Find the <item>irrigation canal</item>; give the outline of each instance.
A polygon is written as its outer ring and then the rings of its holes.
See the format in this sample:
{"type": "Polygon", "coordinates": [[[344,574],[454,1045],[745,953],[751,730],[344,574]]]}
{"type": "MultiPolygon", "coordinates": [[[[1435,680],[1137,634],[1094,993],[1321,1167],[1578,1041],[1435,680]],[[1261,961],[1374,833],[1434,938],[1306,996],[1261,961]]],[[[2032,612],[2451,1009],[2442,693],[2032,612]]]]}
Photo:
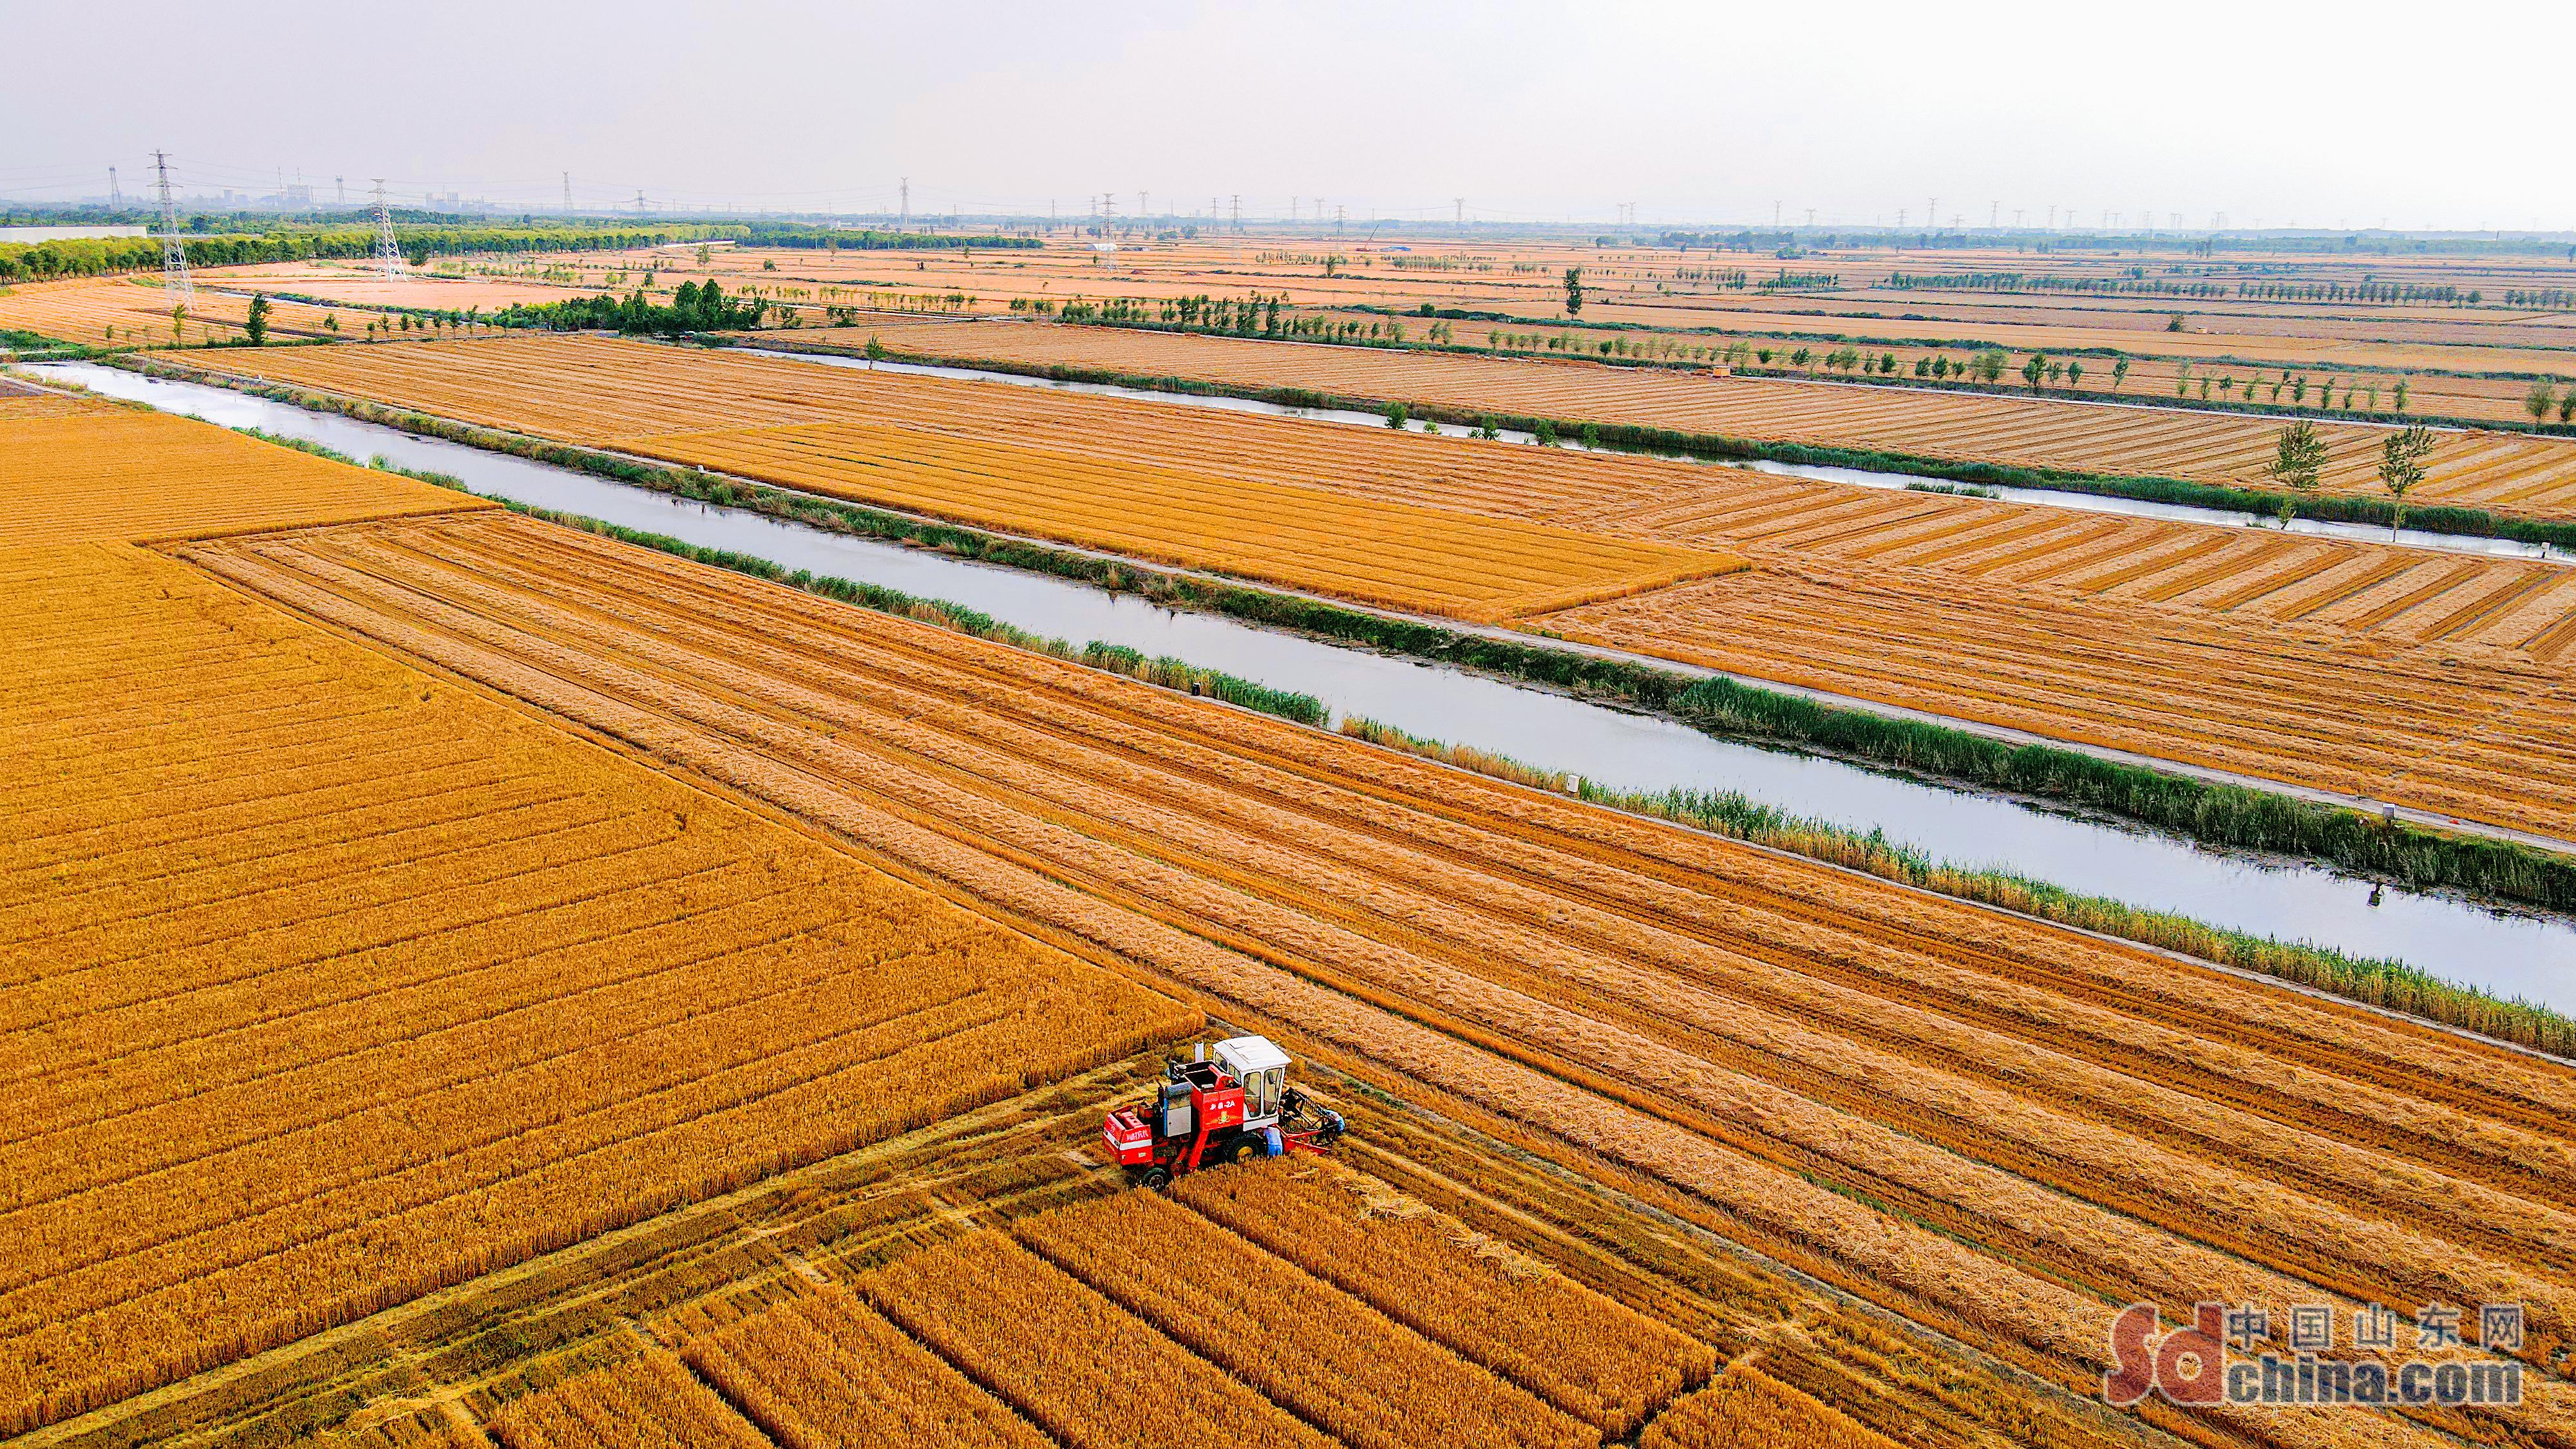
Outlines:
{"type": "Polygon", "coordinates": [[[1680,725],[1462,671],[1265,630],[1217,616],[1171,610],[1064,579],[971,562],[672,497],[582,473],[204,385],[144,377],[98,364],[28,364],[26,371],[220,424],[305,439],[347,454],[455,476],[479,492],[967,606],[1023,629],[1074,641],[1115,643],[1318,696],[1338,715],[1364,715],[1418,735],[1469,744],[1624,790],[1732,790],[1786,811],[1891,836],[1959,866],[1989,867],[2235,929],[2406,962],[2458,982],[2576,1012],[2576,921],[2498,912],[2450,898],[2389,889],[2372,905],[2373,885],[2323,869],[2217,852],[2163,835],[1868,770],[1841,761],[1715,739],[1680,725]]]}
{"type": "MultiPolygon", "coordinates": [[[[1387,420],[1381,414],[1342,409],[1301,408],[1249,399],[1163,391],[1054,379],[982,369],[858,358],[832,353],[742,348],[753,355],[819,364],[1003,383],[1193,407],[1384,428],[1387,420]]],[[[1977,492],[2000,500],[2079,511],[2281,532],[2277,519],[2240,512],[2058,490],[1978,484],[1977,492]]],[[[2564,562],[2567,556],[2545,545],[2506,539],[2450,534],[2300,518],[2286,529],[2293,534],[2476,555],[2564,562]]],[[[1955,485],[1909,473],[1757,460],[1721,461],[1685,454],[1605,447],[1594,451],[1629,456],[1650,456],[1886,490],[1903,490],[1927,484],[1948,488],[1955,485]]],[[[1416,420],[1409,427],[1460,437],[1474,436],[1474,428],[1416,420]]],[[[1536,443],[1534,434],[1503,428],[1498,434],[1505,442],[1536,443]]],[[[1560,436],[1558,448],[1587,452],[1579,442],[1560,436]]]]}

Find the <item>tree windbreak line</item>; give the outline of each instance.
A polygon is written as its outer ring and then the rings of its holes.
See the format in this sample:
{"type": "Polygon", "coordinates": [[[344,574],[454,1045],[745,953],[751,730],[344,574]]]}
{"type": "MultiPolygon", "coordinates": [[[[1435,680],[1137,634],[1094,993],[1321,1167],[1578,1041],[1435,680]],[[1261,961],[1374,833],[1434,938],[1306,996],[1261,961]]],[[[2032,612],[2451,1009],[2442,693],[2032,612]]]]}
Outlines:
{"type": "MultiPolygon", "coordinates": [[[[415,265],[435,254],[617,250],[697,240],[741,240],[750,229],[742,226],[680,225],[654,227],[512,227],[396,224],[396,242],[415,265]]],[[[156,236],[58,239],[37,243],[0,243],[0,284],[159,269],[162,263],[162,238],[156,236]]],[[[260,235],[201,236],[183,243],[191,266],[215,266],[327,258],[363,258],[372,255],[378,236],[373,228],[339,228],[283,230],[260,235]]]]}
{"type": "Polygon", "coordinates": [[[537,306],[514,306],[495,313],[490,320],[494,325],[559,331],[596,330],[674,335],[697,332],[756,328],[771,308],[767,301],[727,298],[714,280],[702,284],[682,282],[671,305],[653,304],[640,289],[623,298],[604,294],[537,306]]]}

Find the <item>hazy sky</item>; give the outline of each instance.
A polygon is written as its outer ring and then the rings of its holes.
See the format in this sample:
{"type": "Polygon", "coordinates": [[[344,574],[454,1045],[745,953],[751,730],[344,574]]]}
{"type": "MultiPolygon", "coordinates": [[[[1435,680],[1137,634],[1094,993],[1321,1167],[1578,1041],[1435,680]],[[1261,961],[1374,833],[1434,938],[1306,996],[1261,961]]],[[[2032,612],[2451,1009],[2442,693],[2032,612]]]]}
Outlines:
{"type": "Polygon", "coordinates": [[[319,185],[383,175],[398,198],[447,189],[522,206],[559,204],[562,171],[586,207],[624,200],[843,210],[889,208],[908,174],[914,210],[1085,210],[1086,196],[1115,191],[1119,210],[1193,211],[1238,192],[1248,215],[1343,205],[1350,215],[1448,216],[1455,196],[1477,217],[1603,220],[1631,201],[1641,222],[1817,220],[1920,223],[1933,198],[1941,220],[2042,222],[2056,205],[2092,225],[2103,212],[2317,226],[2576,227],[2576,191],[2565,162],[2576,6],[2542,5],[1927,3],[1501,3],[1101,4],[975,0],[960,6],[527,0],[395,5],[66,5],[0,0],[19,92],[0,140],[0,199],[24,203],[103,192],[109,164],[137,192],[156,146],[171,151],[183,187],[273,190],[279,168],[319,185]]]}

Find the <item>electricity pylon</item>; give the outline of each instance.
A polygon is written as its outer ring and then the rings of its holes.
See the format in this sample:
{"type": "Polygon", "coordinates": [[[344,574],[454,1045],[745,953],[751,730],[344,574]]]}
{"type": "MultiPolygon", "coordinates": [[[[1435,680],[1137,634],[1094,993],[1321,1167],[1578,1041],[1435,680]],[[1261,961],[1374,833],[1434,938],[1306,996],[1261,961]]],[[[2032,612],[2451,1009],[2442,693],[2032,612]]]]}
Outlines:
{"type": "Polygon", "coordinates": [[[193,306],[193,285],[179,231],[166,163],[166,153],[155,151],[159,206],[162,220],[165,293],[177,308],[193,306]]]}
{"type": "Polygon", "coordinates": [[[384,190],[383,178],[373,178],[373,208],[377,231],[373,260],[386,278],[398,278],[404,273],[404,260],[396,238],[384,190]]]}

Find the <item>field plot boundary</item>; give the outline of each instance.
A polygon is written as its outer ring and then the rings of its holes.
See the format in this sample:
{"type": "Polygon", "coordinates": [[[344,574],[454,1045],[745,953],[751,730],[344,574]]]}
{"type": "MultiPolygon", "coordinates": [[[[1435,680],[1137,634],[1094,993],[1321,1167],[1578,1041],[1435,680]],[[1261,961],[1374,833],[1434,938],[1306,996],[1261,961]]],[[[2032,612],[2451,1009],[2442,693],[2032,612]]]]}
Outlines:
{"type": "MultiPolygon", "coordinates": [[[[662,757],[625,738],[570,715],[559,715],[426,656],[419,656],[193,563],[208,580],[402,664],[437,675],[539,721],[582,736],[597,745],[693,785],[714,798],[743,806],[858,856],[885,873],[949,899],[1047,945],[1113,969],[1124,969],[1121,957],[999,901],[977,896],[938,874],[925,872],[876,846],[789,811],[766,798],[687,763],[662,757]]],[[[2576,1060],[2449,1022],[2335,992],[2303,982],[1985,900],[1969,900],[1975,907],[2040,928],[2070,932],[2109,947],[2148,952],[2183,968],[2207,970],[2254,985],[2284,989],[2326,1005],[2356,1009],[2407,1027],[2421,1028],[2557,1065],[2576,1066],[2576,1060]]],[[[1700,839],[1716,838],[1786,863],[1821,869],[1851,881],[1889,887],[1954,906],[1969,898],[1762,841],[1727,835],[1594,799],[1583,803],[1638,823],[1700,839]]],[[[1573,797],[1428,754],[1407,751],[1407,758],[1490,785],[1520,790],[1563,804],[1573,797]]],[[[1327,738],[1344,738],[1340,731],[1209,696],[1193,696],[1201,704],[1298,726],[1327,738]]],[[[273,532],[280,539],[329,532],[336,524],[273,532]]],[[[603,525],[583,531],[618,540],[622,532],[603,525]]],[[[813,596],[856,609],[865,606],[816,592],[813,596]]],[[[764,582],[795,586],[753,573],[764,582]]]]}
{"type": "MultiPolygon", "coordinates": [[[[758,512],[755,504],[706,498],[688,489],[713,481],[752,494],[767,492],[870,512],[1038,550],[1118,565],[1142,574],[1184,579],[1323,606],[1403,625],[1469,635],[1545,653],[1572,655],[1697,679],[1720,680],[1889,720],[1916,722],[2016,745],[2036,745],[2088,755],[2106,762],[2297,798],[2375,816],[2393,807],[2401,818],[2431,827],[2575,855],[2576,841],[2410,806],[2018,729],[1577,639],[1538,634],[1529,629],[1410,612],[1270,582],[1250,582],[1232,575],[1142,559],[1110,550],[980,525],[967,525],[898,506],[870,504],[692,465],[697,482],[636,479],[619,471],[589,470],[622,483],[758,512]]],[[[564,444],[550,438],[398,408],[356,395],[193,369],[174,369],[186,380],[258,395],[306,393],[348,416],[512,456],[528,455],[491,439],[572,455],[581,454],[671,476],[682,471],[665,459],[594,446],[564,444]]],[[[1003,566],[1043,575],[1081,577],[1064,571],[999,560],[1003,566]]],[[[549,511],[505,503],[514,511],[542,515],[549,511]]]]}
{"type": "MultiPolygon", "coordinates": [[[[1593,419],[1608,448],[1624,451],[1676,451],[1715,461],[1759,459],[1893,472],[1960,483],[2000,485],[2172,502],[2269,517],[2287,502],[2299,517],[2384,526],[2391,521],[2392,502],[2374,494],[2342,491],[2305,496],[2243,480],[2220,481],[1906,451],[1891,447],[1780,439],[1593,419]]],[[[887,349],[892,360],[1172,393],[1224,396],[1278,404],[1377,412],[1399,399],[1270,383],[1233,382],[1080,363],[1030,361],[964,352],[936,353],[907,350],[899,343],[887,349]]],[[[2576,520],[2429,497],[2404,511],[2416,527],[2471,536],[2519,538],[2576,547],[2576,520]]],[[[1478,350],[1384,349],[1310,339],[1214,338],[1273,347],[1312,347],[1380,362],[1409,352],[1476,362],[1510,362],[1539,367],[1581,368],[1667,380],[1705,375],[1703,370],[1554,357],[1496,357],[1478,350]]],[[[1523,432],[1545,424],[1562,435],[1582,428],[1587,420],[1403,397],[1414,415],[1468,428],[1487,420],[1523,432]]],[[[1735,374],[1739,381],[1911,393],[1930,398],[2023,404],[2035,400],[2007,392],[1964,391],[1757,372],[1735,374]]],[[[2298,417],[2173,407],[2138,398],[2050,397],[2036,401],[2086,404],[2189,420],[2297,421],[2298,417]]],[[[863,356],[855,343],[755,334],[726,340],[741,347],[844,357],[863,356]]],[[[2563,438],[2564,433],[2528,434],[2511,426],[2429,419],[2425,423],[2447,434],[2563,438]]],[[[1006,325],[1029,327],[1070,326],[1001,318],[945,319],[908,316],[887,321],[886,327],[1006,325]]],[[[2397,429],[2412,421],[2335,417],[2326,422],[2397,429]]],[[[1100,330],[1199,341],[1197,334],[1108,326],[1100,330]]]]}
{"type": "MultiPolygon", "coordinates": [[[[180,375],[211,385],[328,409],[418,433],[587,470],[630,484],[699,498],[710,480],[731,480],[728,488],[704,500],[756,510],[763,491],[957,531],[1015,542],[1030,550],[1058,553],[1274,596],[1405,624],[1468,634],[1529,650],[1578,655],[1619,666],[1697,679],[1728,680],[1759,690],[1899,723],[1919,723],[2009,745],[2035,745],[2076,753],[2117,766],[2255,791],[2375,818],[2392,808],[2410,826],[2563,855],[2576,854],[2576,841],[2438,810],[2189,762],[1781,681],[1763,675],[1560,637],[1539,638],[1529,631],[1403,611],[1266,583],[1252,584],[1220,573],[1136,561],[1132,556],[1005,530],[963,527],[915,510],[852,503],[845,499],[703,469],[679,469],[653,458],[441,417],[325,389],[268,383],[243,375],[182,367],[180,375]]],[[[158,359],[133,364],[139,372],[175,366],[158,359]]],[[[988,560],[1029,568],[1027,560],[988,560]]],[[[1082,575],[1040,567],[1034,571],[1082,575]]]]}

